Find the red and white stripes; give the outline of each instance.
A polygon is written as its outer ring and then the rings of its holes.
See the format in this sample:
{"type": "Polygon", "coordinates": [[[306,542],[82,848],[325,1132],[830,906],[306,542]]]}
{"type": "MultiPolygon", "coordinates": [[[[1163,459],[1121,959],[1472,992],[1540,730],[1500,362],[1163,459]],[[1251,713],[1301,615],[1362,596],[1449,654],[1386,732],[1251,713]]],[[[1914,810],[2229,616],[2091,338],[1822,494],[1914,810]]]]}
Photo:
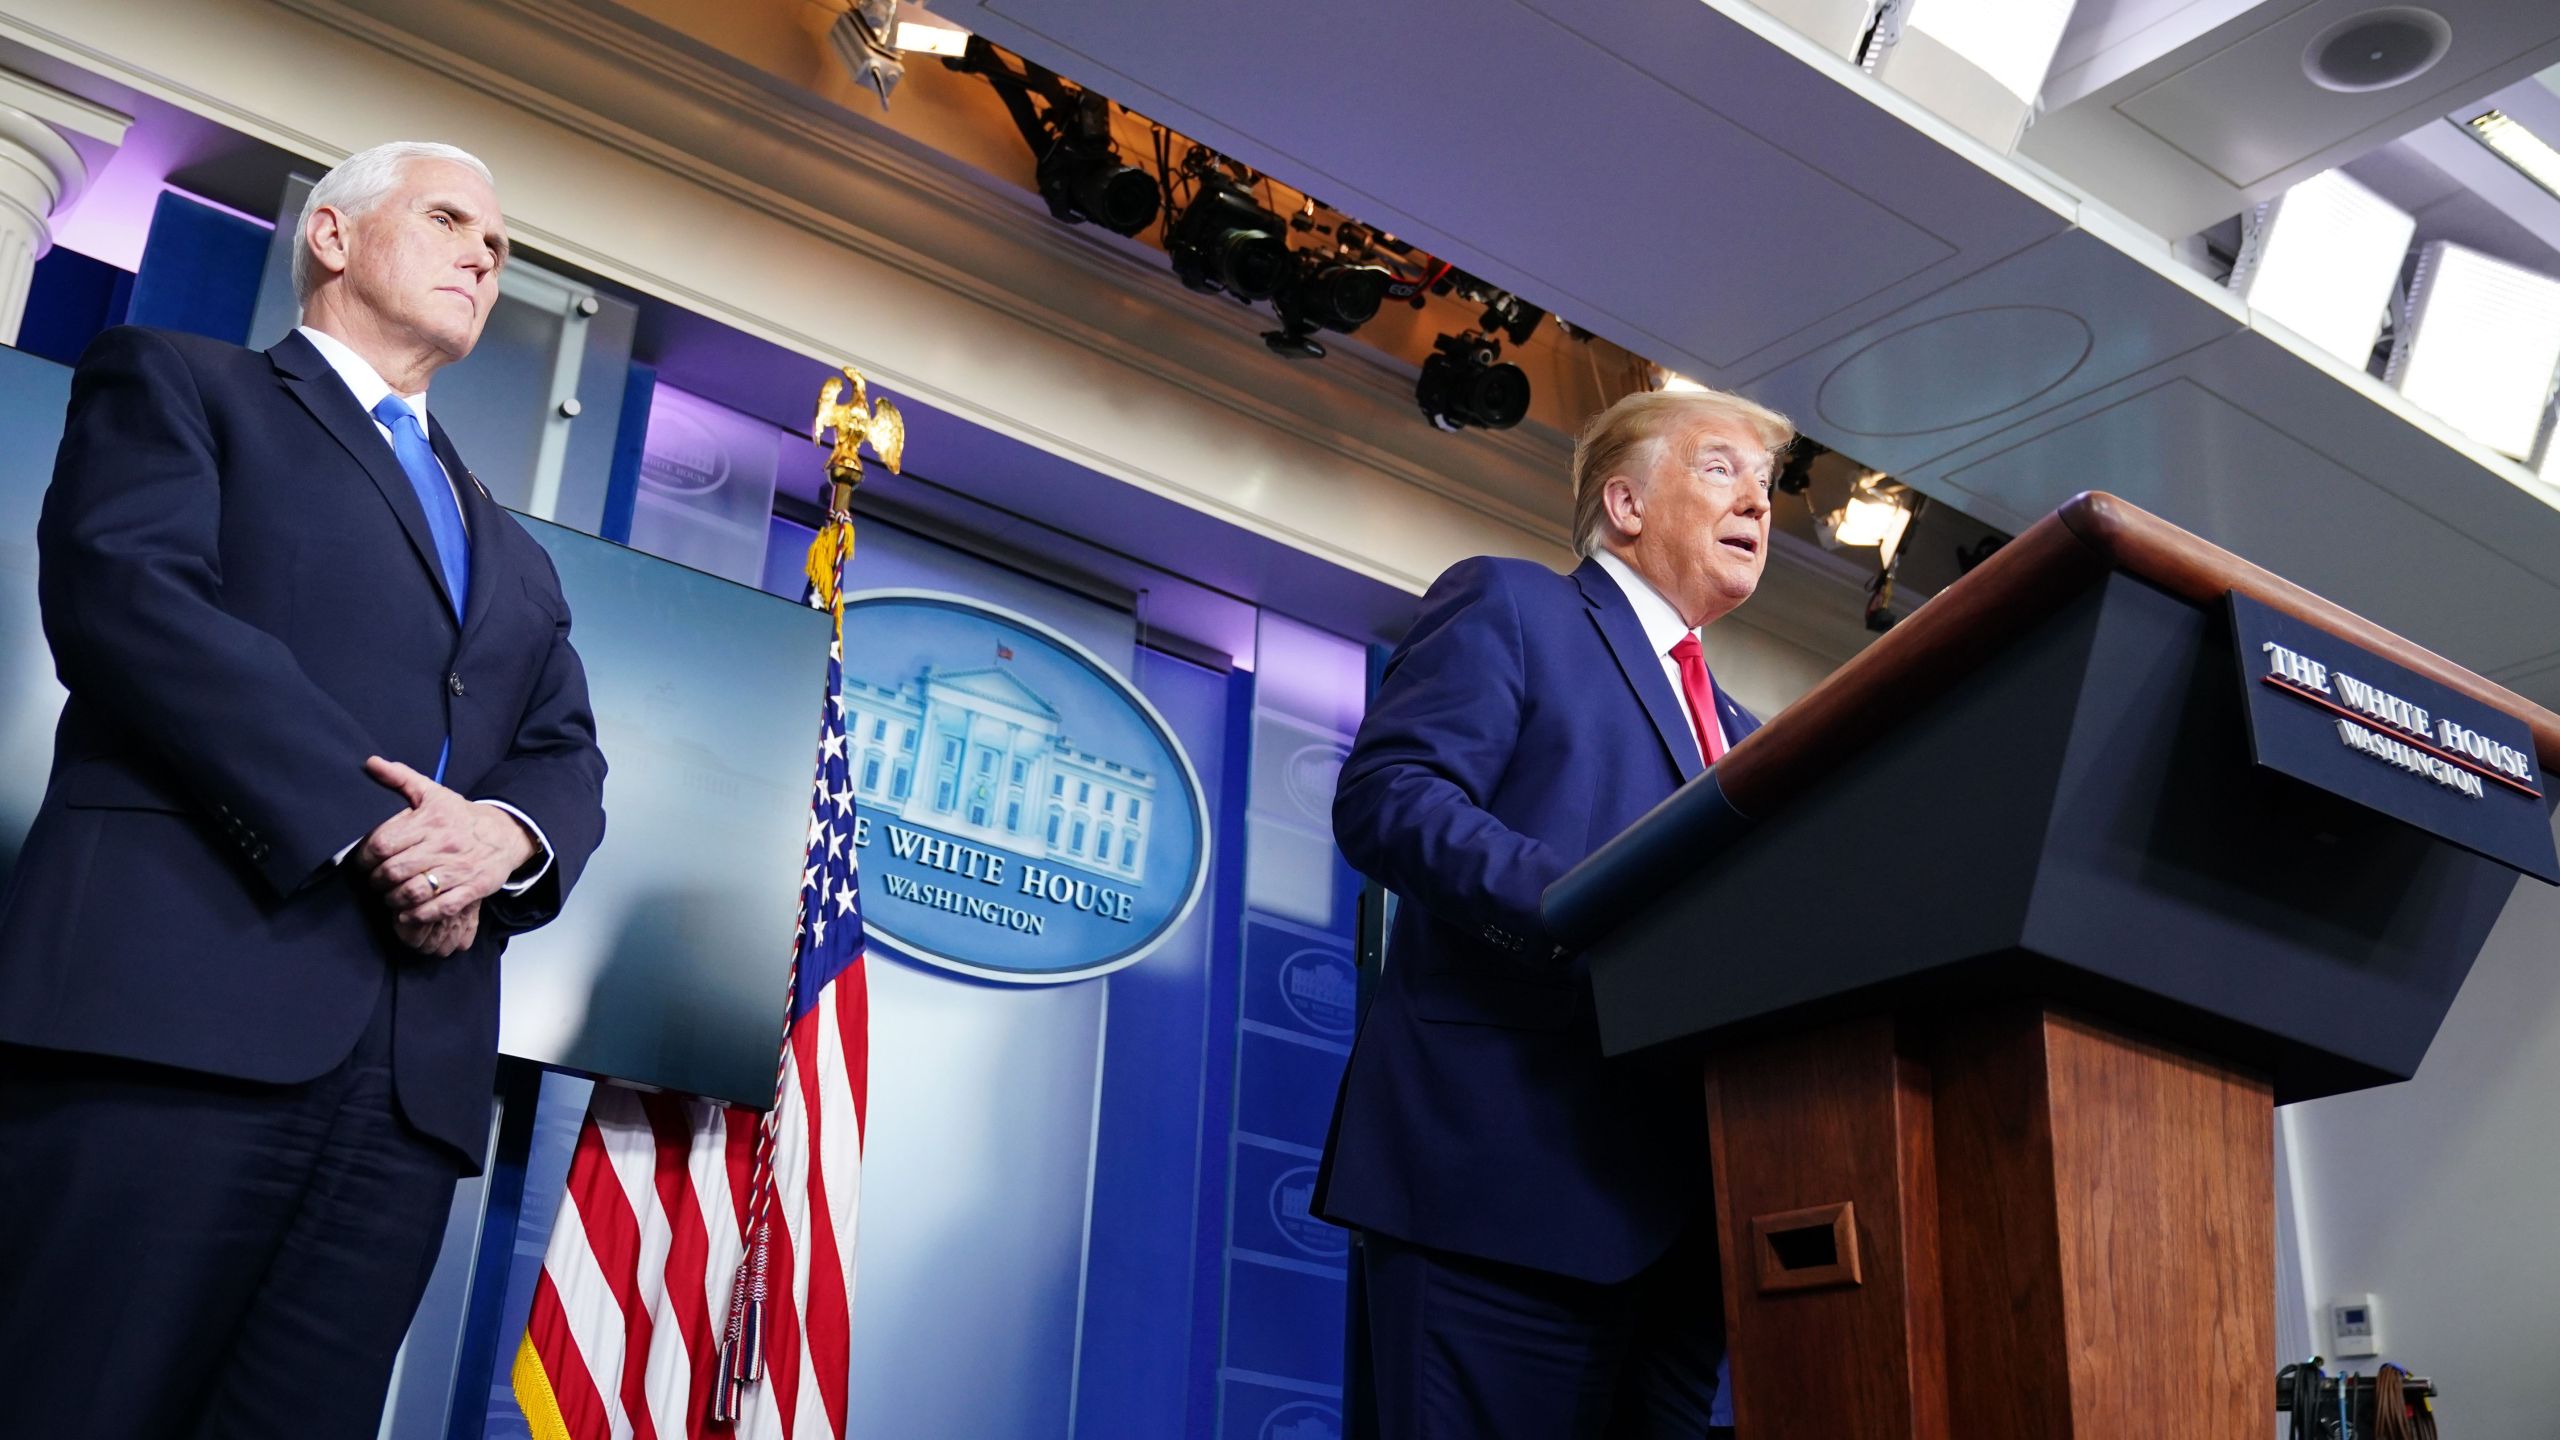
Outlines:
{"type": "Polygon", "coordinates": [[[750,1389],[735,1427],[712,1426],[709,1417],[716,1354],[743,1245],[758,1113],[694,1099],[599,1085],[580,1136],[513,1378],[535,1440],[649,1440],[733,1436],[743,1440],[842,1440],[846,1421],[854,1224],[860,1181],[861,1103],[867,1059],[866,991],[858,966],[838,978],[793,1028],[776,1118],[764,1382],[750,1389]]]}

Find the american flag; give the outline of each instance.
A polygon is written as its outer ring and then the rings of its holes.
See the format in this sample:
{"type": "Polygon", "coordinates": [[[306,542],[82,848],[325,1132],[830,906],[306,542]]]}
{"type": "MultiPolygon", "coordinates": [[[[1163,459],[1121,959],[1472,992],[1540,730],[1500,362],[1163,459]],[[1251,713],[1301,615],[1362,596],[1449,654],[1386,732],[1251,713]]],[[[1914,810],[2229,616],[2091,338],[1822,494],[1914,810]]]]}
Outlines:
{"type": "Polygon", "coordinates": [[[580,1134],[512,1379],[533,1440],[701,1440],[841,1440],[845,1436],[855,1227],[867,1078],[867,988],[852,829],[853,803],[841,693],[842,625],[837,573],[851,542],[849,522],[822,532],[811,553],[812,603],[836,614],[800,899],[789,1019],[771,1112],[599,1084],[580,1134]]]}

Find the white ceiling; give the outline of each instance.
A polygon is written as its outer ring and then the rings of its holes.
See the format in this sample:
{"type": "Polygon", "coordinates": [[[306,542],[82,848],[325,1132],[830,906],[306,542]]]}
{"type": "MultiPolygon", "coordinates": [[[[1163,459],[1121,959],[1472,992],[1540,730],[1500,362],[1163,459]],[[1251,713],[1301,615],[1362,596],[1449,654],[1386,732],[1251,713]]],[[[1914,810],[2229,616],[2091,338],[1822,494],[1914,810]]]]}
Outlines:
{"type": "Polygon", "coordinates": [[[2455,107],[2560,61],[2560,5],[2547,0],[2428,0],[2424,7],[2446,20],[2451,36],[2440,58],[2402,85],[2346,94],[2314,84],[2305,73],[2305,51],[2335,27],[2383,6],[2377,0],[2084,0],[2042,96],[2044,109],[2019,151],[2155,232],[2174,237],[2191,233],[2394,138],[2455,107]]]}
{"type": "Polygon", "coordinates": [[[2277,330],[2171,259],[2164,243],[1955,132],[1832,54],[1736,0],[1298,0],[939,0],[939,12],[1674,368],[1780,405],[1815,436],[1992,523],[2019,529],[2081,488],[2109,488],[2546,702],[2560,703],[2560,512],[2538,482],[2277,330]]]}

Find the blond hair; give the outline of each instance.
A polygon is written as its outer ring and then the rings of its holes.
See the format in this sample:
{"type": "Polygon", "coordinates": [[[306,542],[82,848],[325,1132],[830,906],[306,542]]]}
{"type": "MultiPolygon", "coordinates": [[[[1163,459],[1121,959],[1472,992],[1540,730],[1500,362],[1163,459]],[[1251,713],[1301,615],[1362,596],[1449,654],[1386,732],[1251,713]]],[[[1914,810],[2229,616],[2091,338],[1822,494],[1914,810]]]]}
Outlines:
{"type": "Polygon", "coordinates": [[[1603,495],[1607,480],[1620,474],[1644,480],[1659,457],[1658,446],[1680,432],[1715,423],[1735,423],[1749,428],[1776,465],[1797,434],[1788,418],[1739,394],[1712,390],[1641,391],[1622,398],[1586,424],[1578,439],[1573,462],[1574,499],[1573,533],[1578,554],[1586,558],[1597,550],[1607,523],[1603,495]]]}

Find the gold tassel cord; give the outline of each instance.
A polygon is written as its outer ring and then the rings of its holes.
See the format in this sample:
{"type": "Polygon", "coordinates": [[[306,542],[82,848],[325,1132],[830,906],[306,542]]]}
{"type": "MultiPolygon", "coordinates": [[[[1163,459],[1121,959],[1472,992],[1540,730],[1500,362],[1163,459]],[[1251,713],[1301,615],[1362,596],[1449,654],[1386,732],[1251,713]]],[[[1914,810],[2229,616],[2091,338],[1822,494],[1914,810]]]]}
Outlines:
{"type": "Polygon", "coordinates": [[[813,538],[806,560],[806,576],[810,584],[813,606],[826,610],[833,616],[840,639],[843,607],[842,575],[853,554],[855,534],[851,517],[838,513],[821,527],[813,538]]]}

